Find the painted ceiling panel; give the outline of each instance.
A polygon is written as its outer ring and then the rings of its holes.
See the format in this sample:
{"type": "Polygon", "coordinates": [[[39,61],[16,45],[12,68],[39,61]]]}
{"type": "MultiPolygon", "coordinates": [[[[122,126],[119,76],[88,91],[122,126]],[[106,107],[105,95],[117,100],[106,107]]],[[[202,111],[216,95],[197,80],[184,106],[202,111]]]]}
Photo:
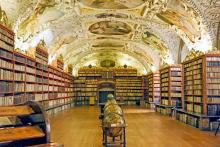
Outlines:
{"type": "Polygon", "coordinates": [[[130,58],[124,58],[141,71],[149,71],[153,67],[159,68],[164,63],[176,63],[180,60],[185,57],[189,50],[193,48],[204,51],[215,47],[217,37],[215,37],[217,33],[217,25],[220,20],[220,5],[218,0],[208,0],[206,1],[200,0],[132,0],[0,0],[0,5],[2,9],[0,17],[2,22],[6,15],[16,34],[16,42],[15,46],[25,51],[36,46],[41,39],[45,40],[48,51],[52,59],[62,54],[67,65],[70,63],[76,66],[74,70],[90,62],[100,62],[105,59],[114,59],[118,66],[120,61],[115,59],[126,55],[130,58]],[[182,39],[184,43],[184,47],[180,49],[180,43],[182,39]],[[106,53],[104,56],[103,49],[106,53]]]}
{"type": "Polygon", "coordinates": [[[136,1],[132,0],[79,0],[80,2],[89,7],[101,9],[125,9],[134,8],[139,6],[144,3],[144,0],[134,0],[136,1]]]}

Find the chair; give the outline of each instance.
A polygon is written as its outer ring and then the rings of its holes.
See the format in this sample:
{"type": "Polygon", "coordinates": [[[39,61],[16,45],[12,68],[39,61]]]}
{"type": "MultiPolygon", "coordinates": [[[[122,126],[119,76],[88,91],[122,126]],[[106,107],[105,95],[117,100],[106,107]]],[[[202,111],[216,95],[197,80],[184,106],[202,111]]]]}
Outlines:
{"type": "Polygon", "coordinates": [[[218,126],[215,132],[215,136],[216,136],[219,130],[220,124],[220,119],[218,119],[217,122],[218,122],[218,126]]]}

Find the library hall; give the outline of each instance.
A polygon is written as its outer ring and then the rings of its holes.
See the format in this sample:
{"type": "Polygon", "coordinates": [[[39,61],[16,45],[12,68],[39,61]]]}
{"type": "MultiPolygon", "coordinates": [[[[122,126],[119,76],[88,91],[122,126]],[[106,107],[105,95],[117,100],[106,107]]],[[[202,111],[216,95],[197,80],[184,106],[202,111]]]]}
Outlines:
{"type": "Polygon", "coordinates": [[[220,147],[220,0],[0,0],[0,147],[220,147]]]}

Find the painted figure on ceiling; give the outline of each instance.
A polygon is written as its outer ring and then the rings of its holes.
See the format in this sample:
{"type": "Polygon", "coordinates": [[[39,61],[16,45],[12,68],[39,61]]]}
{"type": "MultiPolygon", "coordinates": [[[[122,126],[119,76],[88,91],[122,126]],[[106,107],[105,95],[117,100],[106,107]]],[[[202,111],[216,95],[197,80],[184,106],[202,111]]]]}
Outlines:
{"type": "Polygon", "coordinates": [[[144,33],[143,34],[143,38],[142,36],[143,41],[155,50],[158,51],[161,56],[165,55],[167,53],[168,49],[161,40],[160,38],[159,38],[155,35],[147,31],[144,33]]]}
{"type": "Polygon", "coordinates": [[[127,9],[136,7],[144,3],[144,0],[78,0],[81,2],[86,5],[90,7],[96,8],[107,9],[127,9]]]}
{"type": "Polygon", "coordinates": [[[38,31],[37,29],[38,23],[37,17],[44,12],[46,8],[54,7],[56,4],[55,0],[40,0],[42,1],[38,1],[38,2],[32,13],[28,16],[22,21],[21,22],[19,25],[19,29],[17,33],[18,36],[20,37],[24,37],[24,40],[28,40],[27,39],[38,31]],[[23,36],[25,35],[26,37],[23,36]]]}
{"type": "Polygon", "coordinates": [[[125,23],[121,22],[117,22],[105,21],[101,21],[103,22],[99,22],[94,24],[89,28],[90,32],[95,33],[93,34],[106,35],[123,35],[127,34],[131,32],[131,30],[130,26],[125,23]]]}
{"type": "Polygon", "coordinates": [[[10,24],[10,23],[7,17],[6,13],[1,7],[0,5],[0,23],[6,26],[11,27],[10,24]]]}
{"type": "Polygon", "coordinates": [[[200,23],[201,25],[201,20],[199,16],[195,10],[183,0],[173,0],[169,2],[167,10],[157,14],[158,17],[165,22],[171,25],[171,26],[175,26],[177,33],[180,29],[181,33],[178,34],[183,38],[187,38],[190,42],[195,43],[201,36],[201,28],[200,23]]]}

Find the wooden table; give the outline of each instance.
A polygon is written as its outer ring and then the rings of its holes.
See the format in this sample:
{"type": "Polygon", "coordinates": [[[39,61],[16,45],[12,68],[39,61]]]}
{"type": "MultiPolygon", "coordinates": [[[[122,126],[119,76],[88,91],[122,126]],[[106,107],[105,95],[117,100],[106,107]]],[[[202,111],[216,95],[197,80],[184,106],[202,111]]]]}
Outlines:
{"type": "Polygon", "coordinates": [[[9,128],[4,128],[0,129],[0,142],[15,141],[26,139],[28,139],[44,137],[45,135],[39,128],[31,126],[25,126],[25,127],[9,128]]]}

